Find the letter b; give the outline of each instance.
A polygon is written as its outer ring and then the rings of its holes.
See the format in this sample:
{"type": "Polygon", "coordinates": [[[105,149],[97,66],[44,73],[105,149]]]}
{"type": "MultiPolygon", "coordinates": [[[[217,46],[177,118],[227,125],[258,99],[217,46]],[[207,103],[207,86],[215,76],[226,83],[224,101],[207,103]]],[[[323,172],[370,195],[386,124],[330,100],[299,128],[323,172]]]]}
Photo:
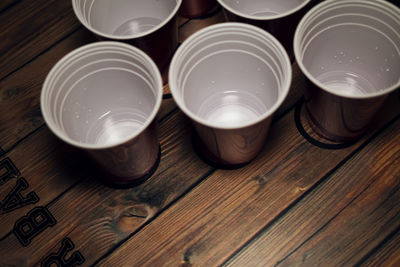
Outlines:
{"type": "Polygon", "coordinates": [[[14,227],[13,232],[23,246],[28,246],[34,238],[49,227],[53,226],[57,223],[55,219],[46,207],[36,207],[31,210],[28,214],[20,219],[16,222],[14,227]]]}

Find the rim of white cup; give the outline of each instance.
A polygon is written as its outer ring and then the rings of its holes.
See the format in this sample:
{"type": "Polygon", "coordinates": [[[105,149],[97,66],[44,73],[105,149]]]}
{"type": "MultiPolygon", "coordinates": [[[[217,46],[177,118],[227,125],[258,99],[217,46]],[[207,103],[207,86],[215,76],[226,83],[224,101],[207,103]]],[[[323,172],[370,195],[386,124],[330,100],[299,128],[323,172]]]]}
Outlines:
{"type": "MultiPolygon", "coordinates": [[[[125,40],[139,38],[146,36],[160,29],[168,23],[177,13],[181,5],[183,0],[176,0],[176,5],[174,9],[169,15],[168,17],[155,27],[152,28],[146,31],[142,32],[138,34],[128,35],[115,35],[103,32],[98,30],[94,28],[87,22],[87,18],[80,12],[80,9],[78,5],[77,7],[77,2],[76,0],[72,0],[72,4],[74,12],[79,21],[89,30],[94,33],[105,38],[119,40],[125,40]]],[[[92,4],[92,6],[95,1],[95,0],[92,4]]]]}
{"type": "Polygon", "coordinates": [[[289,10],[286,12],[275,15],[263,16],[256,16],[247,14],[232,8],[232,7],[228,5],[222,0],[217,0],[220,5],[230,12],[241,17],[254,20],[272,20],[282,18],[295,13],[300,10],[313,0],[306,0],[300,5],[293,9],[289,10]]]}
{"type": "MultiPolygon", "coordinates": [[[[121,67],[115,68],[111,67],[108,67],[104,68],[100,68],[91,72],[90,72],[76,80],[72,86],[67,89],[66,90],[66,95],[69,95],[69,92],[71,92],[72,88],[83,79],[87,78],[92,75],[103,71],[112,70],[117,70],[124,71],[130,73],[135,73],[130,69],[121,67]]],[[[139,67],[137,65],[125,60],[116,59],[112,60],[113,59],[109,59],[107,60],[97,60],[85,65],[80,68],[79,69],[87,67],[93,64],[95,64],[103,62],[115,63],[116,62],[125,63],[128,65],[139,67]]],[[[58,116],[54,117],[53,116],[54,121],[56,124],[60,124],[60,129],[65,130],[64,126],[62,124],[62,112],[59,112],[58,116]]],[[[144,77],[140,74],[136,73],[140,78],[144,79],[146,84],[147,84],[151,87],[152,78],[144,77]]],[[[59,107],[61,110],[64,109],[66,99],[64,98],[61,102],[59,107]]],[[[67,77],[70,79],[71,75],[67,77]]],[[[57,104],[55,103],[54,103],[53,107],[57,104]]],[[[62,85],[65,85],[64,81],[62,85]]],[[[58,99],[57,96],[56,94],[56,99],[58,99]]]]}
{"type": "MultiPolygon", "coordinates": [[[[92,56],[96,54],[101,54],[105,50],[108,52],[116,53],[127,56],[130,56],[126,49],[121,47],[115,47],[103,45],[103,48],[92,48],[89,54],[84,52],[86,51],[81,51],[70,57],[65,61],[63,66],[57,66],[59,67],[54,66],[54,71],[52,76],[49,81],[48,86],[52,87],[57,80],[58,80],[60,75],[62,75],[62,70],[69,67],[77,61],[77,59],[80,59],[92,56]]],[[[80,67],[81,68],[97,63],[101,61],[119,61],[115,58],[108,58],[110,59],[96,60],[92,61],[80,67]]],[[[57,123],[61,122],[60,121],[60,117],[54,117],[52,113],[53,120],[57,123]]],[[[69,79],[73,73],[72,73],[66,78],[69,79]]],[[[56,94],[56,99],[59,94],[60,92],[56,94]]],[[[132,66],[136,64],[130,63],[132,66]]],[[[146,78],[152,79],[152,77],[148,77],[146,78]]],[[[47,97],[51,97],[49,94],[47,97]]],[[[55,102],[53,106],[57,104],[55,102]]]]}
{"type": "MultiPolygon", "coordinates": [[[[307,69],[304,65],[302,60],[303,56],[301,55],[300,46],[302,42],[299,35],[305,35],[304,30],[304,24],[308,23],[308,20],[313,18],[315,16],[326,7],[328,8],[333,4],[333,8],[342,7],[347,5],[351,6],[353,4],[364,4],[367,2],[364,0],[325,0],[325,1],[317,5],[310,10],[302,19],[298,25],[295,34],[293,43],[294,53],[296,61],[303,74],[314,84],[318,87],[331,94],[341,97],[352,99],[366,99],[373,98],[385,95],[390,93],[400,87],[400,78],[398,82],[391,86],[373,93],[368,93],[360,95],[351,95],[333,90],[316,79],[307,69]],[[342,1],[343,5],[339,5],[342,1]]],[[[387,1],[383,0],[375,0],[371,3],[377,4],[381,4],[381,7],[385,7],[396,10],[400,16],[400,9],[393,4],[387,1]]],[[[375,9],[381,12],[381,9],[377,8],[375,9]]]]}
{"type": "Polygon", "coordinates": [[[141,134],[154,120],[161,106],[163,91],[163,85],[161,75],[159,70],[152,59],[147,54],[135,47],[124,43],[111,41],[103,41],[101,42],[97,42],[82,46],[68,53],[55,64],[47,75],[42,87],[40,98],[40,106],[44,120],[52,132],[59,138],[70,145],[80,148],[90,150],[100,150],[115,147],[123,144],[133,139],[141,134]],[[56,121],[54,118],[50,118],[51,115],[44,111],[44,103],[48,93],[50,93],[46,89],[55,82],[52,77],[63,69],[62,65],[71,58],[85,50],[89,50],[103,46],[104,45],[108,49],[113,46],[125,48],[130,50],[134,53],[144,58],[144,61],[150,65],[150,69],[148,71],[154,75],[156,87],[156,91],[158,91],[158,96],[155,94],[156,100],[152,113],[148,117],[145,123],[141,127],[141,129],[134,132],[130,135],[116,142],[104,145],[83,143],[74,140],[67,135],[56,126],[54,124],[53,119],[56,121]]]}
{"type": "Polygon", "coordinates": [[[212,25],[204,28],[198,31],[187,38],[177,50],[171,62],[169,72],[169,84],[171,93],[178,107],[189,117],[196,122],[211,128],[225,130],[241,129],[255,125],[263,121],[272,115],[282,104],[289,92],[292,80],[292,69],[289,57],[286,51],[280,42],[271,34],[255,26],[243,23],[233,22],[225,22],[212,25]],[[288,69],[288,78],[283,81],[279,89],[278,98],[272,106],[264,113],[253,120],[241,125],[225,126],[221,126],[215,125],[202,118],[187,108],[182,98],[177,96],[177,81],[172,77],[177,76],[178,65],[180,65],[180,56],[185,53],[187,48],[191,49],[191,45],[195,42],[197,38],[201,38],[202,35],[220,28],[233,27],[237,29],[247,30],[254,33],[255,32],[264,36],[275,46],[274,50],[277,49],[282,53],[282,57],[278,55],[283,66],[283,70],[288,69]]]}

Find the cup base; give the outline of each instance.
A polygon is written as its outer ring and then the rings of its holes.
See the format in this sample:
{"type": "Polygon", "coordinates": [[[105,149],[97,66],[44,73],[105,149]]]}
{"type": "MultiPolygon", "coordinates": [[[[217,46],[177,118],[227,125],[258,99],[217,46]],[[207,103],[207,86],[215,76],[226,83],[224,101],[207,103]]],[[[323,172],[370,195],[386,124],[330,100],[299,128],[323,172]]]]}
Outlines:
{"type": "MultiPolygon", "coordinates": [[[[105,174],[103,173],[98,176],[98,180],[103,184],[108,187],[115,189],[129,189],[140,185],[149,179],[156,171],[160,163],[161,157],[161,147],[159,147],[159,150],[157,159],[152,168],[143,176],[132,180],[127,182],[121,183],[113,181],[114,180],[121,180],[121,177],[116,177],[109,174],[105,174]]],[[[127,180],[129,179],[125,178],[123,178],[127,180]]]]}
{"type": "Polygon", "coordinates": [[[310,143],[318,147],[325,149],[332,149],[330,150],[343,149],[349,147],[355,144],[359,139],[355,139],[344,141],[339,141],[330,139],[332,138],[327,138],[312,121],[312,118],[310,118],[309,111],[305,108],[302,107],[306,105],[303,99],[298,102],[298,103],[295,109],[295,123],[298,130],[301,135],[310,143]]]}
{"type": "Polygon", "coordinates": [[[192,136],[192,145],[195,152],[202,161],[203,161],[207,164],[217,169],[232,170],[238,169],[243,167],[249,163],[251,161],[247,162],[238,164],[231,164],[227,162],[225,162],[217,158],[208,150],[195,131],[193,131],[192,136]]]}
{"type": "Polygon", "coordinates": [[[345,143],[357,141],[363,134],[366,130],[366,129],[363,131],[358,133],[351,136],[342,136],[331,133],[324,129],[316,120],[307,108],[307,105],[306,107],[306,116],[309,124],[314,132],[322,138],[327,140],[328,141],[340,143],[345,143]]]}

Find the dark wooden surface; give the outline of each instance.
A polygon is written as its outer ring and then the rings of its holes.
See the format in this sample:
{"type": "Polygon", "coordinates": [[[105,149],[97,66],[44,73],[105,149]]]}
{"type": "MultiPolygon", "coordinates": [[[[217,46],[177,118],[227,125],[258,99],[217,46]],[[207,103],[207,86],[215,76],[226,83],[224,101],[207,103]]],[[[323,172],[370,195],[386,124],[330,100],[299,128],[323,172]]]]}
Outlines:
{"type": "MultiPolygon", "coordinates": [[[[275,116],[268,141],[260,155],[249,165],[237,170],[219,170],[201,161],[192,148],[190,123],[168,96],[168,84],[163,88],[166,96],[159,114],[162,154],[161,163],[155,174],[144,184],[128,190],[116,190],[105,187],[96,179],[101,176],[81,152],[59,141],[44,124],[39,105],[40,90],[45,77],[53,65],[68,52],[84,44],[95,41],[94,37],[81,26],[73,14],[70,0],[3,0],[0,4],[0,243],[0,266],[38,266],[64,248],[66,260],[76,260],[84,266],[96,265],[107,266],[270,266],[274,265],[295,266],[329,266],[333,265],[400,266],[400,97],[398,92],[392,94],[365,136],[350,147],[334,150],[313,145],[300,134],[295,123],[295,114],[297,109],[306,131],[313,135],[304,117],[304,110],[298,110],[304,86],[303,77],[297,66],[293,65],[294,78],[290,94],[275,116]],[[37,208],[47,211],[56,220],[51,227],[45,227],[24,246],[18,237],[18,222],[37,208]],[[12,190],[22,184],[26,184],[19,197],[32,199],[29,203],[12,206],[12,190]]],[[[179,18],[181,42],[198,29],[225,20],[220,10],[208,17],[190,20],[179,18]]]]}

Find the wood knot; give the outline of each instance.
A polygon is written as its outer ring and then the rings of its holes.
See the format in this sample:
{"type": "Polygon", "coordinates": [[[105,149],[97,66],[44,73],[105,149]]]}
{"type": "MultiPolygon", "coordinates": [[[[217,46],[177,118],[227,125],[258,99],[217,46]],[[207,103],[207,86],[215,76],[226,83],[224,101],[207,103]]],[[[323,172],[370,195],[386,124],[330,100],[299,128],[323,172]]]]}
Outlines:
{"type": "Polygon", "coordinates": [[[262,185],[266,184],[268,180],[269,179],[264,176],[260,176],[258,175],[252,179],[258,183],[256,184],[262,185]]]}
{"type": "Polygon", "coordinates": [[[149,215],[146,209],[141,209],[131,208],[129,209],[124,211],[120,216],[117,223],[117,227],[119,231],[125,233],[129,233],[135,230],[138,226],[142,225],[144,221],[146,221],[149,215]]]}
{"type": "Polygon", "coordinates": [[[190,249],[188,250],[184,253],[182,261],[180,265],[182,267],[188,267],[192,266],[191,262],[190,261],[191,254],[192,254],[190,249]]]}
{"type": "Polygon", "coordinates": [[[302,186],[298,186],[297,189],[297,191],[302,192],[306,191],[308,189],[306,187],[302,186]]]}

